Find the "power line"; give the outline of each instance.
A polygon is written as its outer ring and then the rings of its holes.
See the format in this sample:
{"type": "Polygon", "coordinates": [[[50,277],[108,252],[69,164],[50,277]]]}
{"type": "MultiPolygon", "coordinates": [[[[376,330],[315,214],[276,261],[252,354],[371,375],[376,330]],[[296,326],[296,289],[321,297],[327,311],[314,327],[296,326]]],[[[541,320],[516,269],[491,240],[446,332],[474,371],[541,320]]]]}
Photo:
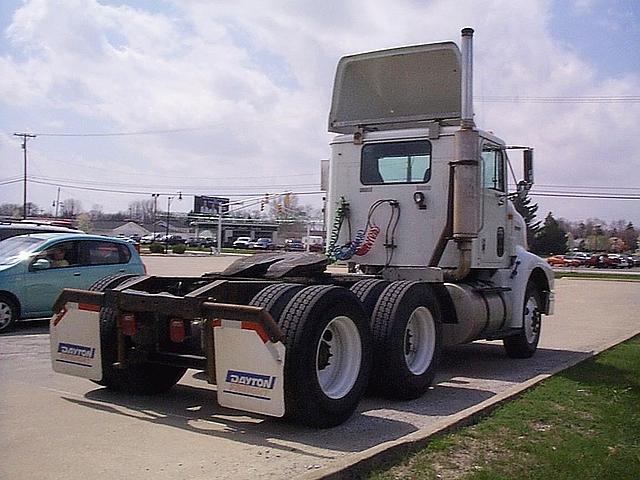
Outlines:
{"type": "MultiPolygon", "coordinates": [[[[59,182],[53,182],[37,180],[30,180],[32,183],[55,186],[61,186],[67,189],[71,189],[103,192],[120,194],[143,195],[147,196],[156,193],[163,196],[168,195],[174,195],[176,191],[162,192],[158,192],[134,190],[121,190],[101,188],[97,187],[79,186],[66,184],[59,182]]],[[[239,197],[250,196],[259,196],[264,194],[264,192],[248,193],[222,193],[222,192],[217,195],[224,196],[235,196],[239,197]]],[[[305,191],[301,192],[290,192],[296,195],[302,195],[323,194],[323,191],[305,191]]],[[[190,196],[199,195],[198,193],[190,192],[185,192],[183,189],[182,194],[184,196],[190,196]]]]}
{"type": "MultiPolygon", "coordinates": [[[[291,183],[283,184],[275,184],[271,183],[267,185],[263,184],[255,185],[237,185],[233,186],[229,185],[196,185],[174,184],[170,185],[166,184],[152,184],[146,183],[145,188],[156,190],[160,189],[177,190],[184,190],[188,189],[201,190],[210,190],[213,188],[219,188],[224,187],[243,190],[248,189],[258,189],[303,188],[317,187],[320,184],[315,183],[295,184],[291,183]]],[[[78,185],[78,186],[121,187],[136,187],[140,186],[140,182],[134,183],[109,182],[94,180],[79,180],[67,178],[39,176],[37,175],[30,175],[29,180],[36,180],[78,185]]]]}
{"type": "Polygon", "coordinates": [[[613,194],[609,195],[605,194],[573,193],[551,192],[538,192],[530,191],[529,194],[530,196],[553,197],[566,198],[607,199],[630,200],[640,200],[640,195],[617,195],[613,194]]]}
{"type": "Polygon", "coordinates": [[[640,103],[640,96],[629,95],[609,96],[547,96],[510,96],[487,95],[475,97],[478,102],[493,103],[572,103],[576,104],[589,103],[611,103],[615,104],[640,103]]]}
{"type": "Polygon", "coordinates": [[[39,136],[60,137],[103,137],[126,136],[148,135],[169,134],[203,130],[213,128],[216,126],[211,125],[209,126],[192,127],[184,128],[168,129],[146,130],[123,132],[98,132],[76,133],[66,133],[61,132],[59,133],[51,132],[35,133],[39,136]]]}

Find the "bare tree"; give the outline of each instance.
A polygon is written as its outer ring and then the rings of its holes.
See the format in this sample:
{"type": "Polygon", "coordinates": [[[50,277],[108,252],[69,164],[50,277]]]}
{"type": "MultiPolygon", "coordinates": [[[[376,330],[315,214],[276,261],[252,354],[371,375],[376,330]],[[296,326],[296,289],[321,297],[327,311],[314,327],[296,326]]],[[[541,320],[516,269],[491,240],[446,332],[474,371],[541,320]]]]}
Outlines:
{"type": "Polygon", "coordinates": [[[129,203],[129,210],[131,218],[143,222],[153,222],[154,204],[153,199],[144,200],[136,201],[129,203]]]}
{"type": "Polygon", "coordinates": [[[72,218],[82,212],[82,206],[81,201],[76,199],[70,198],[64,200],[61,204],[62,208],[61,209],[61,216],[69,218],[72,218]]]}

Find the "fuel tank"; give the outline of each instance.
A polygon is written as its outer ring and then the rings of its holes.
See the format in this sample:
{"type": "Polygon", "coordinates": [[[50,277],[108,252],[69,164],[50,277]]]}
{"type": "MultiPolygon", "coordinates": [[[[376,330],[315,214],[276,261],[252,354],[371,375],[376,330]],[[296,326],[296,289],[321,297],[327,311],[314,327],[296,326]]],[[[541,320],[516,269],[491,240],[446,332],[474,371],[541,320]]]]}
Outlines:
{"type": "Polygon", "coordinates": [[[472,284],[458,283],[460,284],[444,283],[453,304],[457,319],[457,324],[443,324],[443,334],[445,346],[461,344],[485,338],[505,328],[512,314],[511,303],[509,296],[509,289],[494,286],[486,283],[472,284]]]}

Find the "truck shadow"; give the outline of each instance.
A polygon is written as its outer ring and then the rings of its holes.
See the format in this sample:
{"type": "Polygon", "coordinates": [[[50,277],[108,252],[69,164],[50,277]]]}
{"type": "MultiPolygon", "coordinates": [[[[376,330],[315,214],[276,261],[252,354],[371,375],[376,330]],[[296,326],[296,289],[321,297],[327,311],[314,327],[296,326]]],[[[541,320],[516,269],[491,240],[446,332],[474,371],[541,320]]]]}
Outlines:
{"type": "Polygon", "coordinates": [[[101,411],[124,416],[141,421],[168,426],[203,435],[210,435],[266,448],[276,452],[296,452],[318,458],[335,458],[325,451],[352,452],[362,451],[384,442],[396,440],[419,429],[431,426],[484,401],[524,381],[574,363],[588,357],[589,353],[543,349],[539,349],[533,360],[506,360],[501,346],[489,343],[477,343],[451,349],[444,352],[435,386],[419,399],[408,401],[398,401],[372,397],[363,398],[355,415],[343,425],[325,430],[317,430],[289,424],[281,420],[224,408],[217,404],[214,387],[199,379],[201,375],[190,370],[180,384],[166,394],[153,397],[143,397],[121,394],[102,388],[88,392],[83,399],[64,397],[67,401],[101,411]],[[317,452],[319,447],[324,453],[317,452]]]}

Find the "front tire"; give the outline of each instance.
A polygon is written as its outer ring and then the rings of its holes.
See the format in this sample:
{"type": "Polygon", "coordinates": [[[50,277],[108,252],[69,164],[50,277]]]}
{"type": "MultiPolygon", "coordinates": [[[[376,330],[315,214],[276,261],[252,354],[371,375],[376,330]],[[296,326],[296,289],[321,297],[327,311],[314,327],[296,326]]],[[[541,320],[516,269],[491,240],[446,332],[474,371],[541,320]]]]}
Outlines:
{"type": "Polygon", "coordinates": [[[18,319],[19,313],[18,307],[14,301],[9,298],[5,296],[0,296],[0,333],[6,332],[10,330],[18,319]]]}
{"type": "Polygon", "coordinates": [[[504,338],[503,342],[505,350],[508,356],[512,358],[528,358],[532,357],[536,350],[539,342],[541,330],[541,309],[542,303],[540,291],[533,281],[529,281],[526,288],[523,309],[523,326],[520,332],[516,335],[504,338]]]}
{"type": "Polygon", "coordinates": [[[295,422],[318,428],[332,427],[341,424],[352,415],[366,389],[369,375],[371,351],[368,319],[360,303],[353,293],[342,287],[321,285],[307,287],[298,292],[288,304],[281,316],[279,324],[284,335],[287,349],[284,372],[285,406],[285,417],[295,422]]]}
{"type": "Polygon", "coordinates": [[[421,282],[399,281],[390,284],[381,295],[375,308],[372,320],[372,331],[374,343],[374,374],[372,378],[372,391],[389,398],[408,400],[420,397],[427,391],[434,378],[441,351],[442,339],[440,308],[434,293],[428,285],[421,282]]]}

